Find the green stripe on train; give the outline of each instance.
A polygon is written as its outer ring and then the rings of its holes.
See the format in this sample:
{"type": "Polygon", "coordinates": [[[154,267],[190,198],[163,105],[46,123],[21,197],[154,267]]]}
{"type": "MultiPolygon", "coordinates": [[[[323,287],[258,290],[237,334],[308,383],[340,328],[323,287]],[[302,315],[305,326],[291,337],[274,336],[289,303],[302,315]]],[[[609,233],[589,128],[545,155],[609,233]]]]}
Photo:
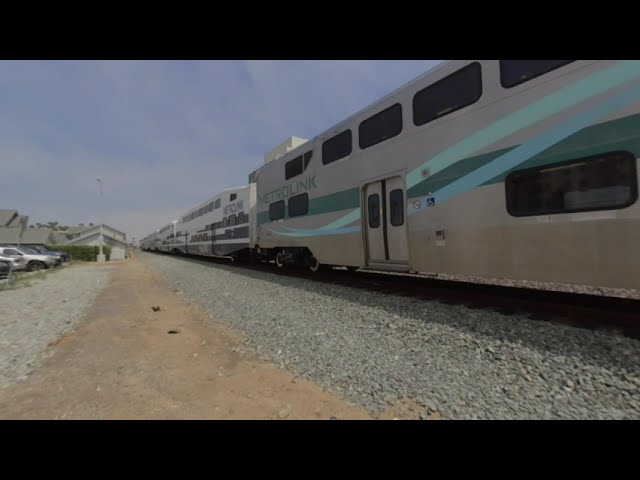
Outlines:
{"type": "MultiPolygon", "coordinates": [[[[483,184],[487,185],[504,182],[507,175],[512,171],[561,162],[618,150],[627,150],[640,158],[640,113],[589,127],[569,137],[512,169],[507,171],[483,184]]],[[[460,160],[451,166],[422,181],[407,191],[407,199],[427,195],[444,187],[517,147],[513,146],[460,160]]],[[[309,215],[313,215],[336,212],[359,207],[360,203],[358,187],[309,200],[309,215]]],[[[267,210],[258,214],[258,225],[270,222],[267,210]]],[[[287,211],[284,218],[290,218],[287,211]]]]}
{"type": "MultiPolygon", "coordinates": [[[[309,208],[307,216],[333,212],[348,209],[360,207],[359,196],[359,188],[350,189],[315,198],[309,200],[309,208]]],[[[258,212],[257,221],[258,225],[270,222],[268,211],[258,212]]],[[[291,218],[288,213],[288,209],[285,201],[285,219],[291,218]]],[[[296,219],[301,217],[292,217],[296,219]]]]}

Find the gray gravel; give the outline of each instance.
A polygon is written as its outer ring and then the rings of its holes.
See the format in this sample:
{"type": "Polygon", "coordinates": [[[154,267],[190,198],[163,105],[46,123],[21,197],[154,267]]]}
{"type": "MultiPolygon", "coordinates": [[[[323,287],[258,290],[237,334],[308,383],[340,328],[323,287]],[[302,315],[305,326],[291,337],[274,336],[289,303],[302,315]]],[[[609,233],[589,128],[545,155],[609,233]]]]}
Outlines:
{"type": "Polygon", "coordinates": [[[31,285],[9,290],[0,291],[0,390],[4,389],[16,382],[24,379],[48,356],[47,346],[72,329],[107,283],[112,267],[83,266],[64,267],[60,270],[47,271],[45,278],[41,279],[34,277],[29,281],[31,285]]]}
{"type": "Polygon", "coordinates": [[[423,406],[422,417],[432,410],[453,419],[640,419],[640,342],[611,333],[597,332],[486,311],[425,301],[243,269],[230,265],[214,264],[144,253],[139,256],[163,275],[174,288],[209,311],[218,319],[244,333],[248,343],[259,355],[375,412],[398,400],[413,399],[423,406]]]}

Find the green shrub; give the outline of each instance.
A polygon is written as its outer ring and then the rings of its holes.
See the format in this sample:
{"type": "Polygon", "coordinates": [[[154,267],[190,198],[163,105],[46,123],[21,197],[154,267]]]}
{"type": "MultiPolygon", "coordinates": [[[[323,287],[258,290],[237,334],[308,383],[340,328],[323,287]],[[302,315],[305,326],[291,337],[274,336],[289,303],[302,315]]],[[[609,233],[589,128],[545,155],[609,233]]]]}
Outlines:
{"type": "MultiPolygon", "coordinates": [[[[69,254],[72,260],[91,261],[96,261],[99,250],[99,246],[68,245],[56,245],[52,246],[46,246],[47,249],[55,251],[65,252],[69,254]]],[[[111,247],[106,245],[102,248],[108,262],[110,259],[111,247]]]]}

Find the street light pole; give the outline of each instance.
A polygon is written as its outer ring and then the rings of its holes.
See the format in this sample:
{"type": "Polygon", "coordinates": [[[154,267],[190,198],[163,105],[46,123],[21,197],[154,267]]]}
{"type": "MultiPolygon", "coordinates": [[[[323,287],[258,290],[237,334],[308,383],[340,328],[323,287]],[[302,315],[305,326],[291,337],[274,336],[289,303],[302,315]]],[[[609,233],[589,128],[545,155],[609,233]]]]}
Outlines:
{"type": "MultiPolygon", "coordinates": [[[[99,220],[100,224],[99,243],[99,254],[97,258],[97,262],[102,262],[106,261],[106,257],[103,253],[103,244],[102,221],[103,216],[101,211],[99,220]]],[[[102,178],[95,178],[98,182],[99,187],[100,203],[100,210],[103,206],[102,196],[103,198],[103,193],[102,178]]]]}

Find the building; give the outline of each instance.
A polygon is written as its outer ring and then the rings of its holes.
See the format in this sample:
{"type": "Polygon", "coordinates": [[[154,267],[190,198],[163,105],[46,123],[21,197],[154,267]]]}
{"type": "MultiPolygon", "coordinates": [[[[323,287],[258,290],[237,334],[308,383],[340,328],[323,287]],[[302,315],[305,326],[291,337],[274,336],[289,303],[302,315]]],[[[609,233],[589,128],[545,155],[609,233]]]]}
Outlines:
{"type": "Polygon", "coordinates": [[[5,244],[18,245],[22,243],[22,237],[28,222],[28,216],[19,215],[18,210],[0,209],[0,245],[5,244]]]}
{"type": "Polygon", "coordinates": [[[101,242],[101,233],[103,238],[103,245],[112,247],[110,259],[115,260],[125,259],[129,247],[125,233],[107,225],[76,226],[64,231],[55,231],[50,228],[26,228],[28,223],[28,217],[19,214],[17,210],[0,209],[0,245],[35,245],[44,246],[67,245],[80,245],[99,246],[101,242]]]}
{"type": "Polygon", "coordinates": [[[54,230],[50,228],[28,228],[24,230],[20,243],[26,245],[37,245],[41,246],[54,245],[56,242],[56,238],[54,230]]]}
{"type": "Polygon", "coordinates": [[[95,225],[88,227],[73,227],[65,232],[56,232],[59,238],[63,235],[66,240],[63,245],[87,245],[96,246],[100,245],[100,235],[102,232],[103,240],[103,245],[107,245],[111,247],[111,260],[120,260],[125,259],[128,246],[126,239],[126,234],[112,227],[104,225],[95,225]]]}

